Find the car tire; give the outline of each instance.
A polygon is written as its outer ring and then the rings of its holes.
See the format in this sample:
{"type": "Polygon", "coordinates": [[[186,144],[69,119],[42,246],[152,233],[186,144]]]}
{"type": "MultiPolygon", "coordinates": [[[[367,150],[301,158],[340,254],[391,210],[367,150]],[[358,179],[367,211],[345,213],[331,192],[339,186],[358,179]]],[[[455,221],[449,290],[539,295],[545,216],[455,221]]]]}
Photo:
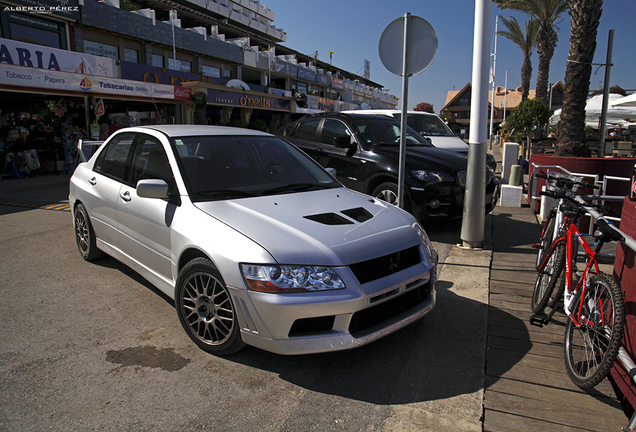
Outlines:
{"type": "Polygon", "coordinates": [[[96,247],[96,237],[86,209],[83,204],[79,203],[76,207],[74,213],[74,222],[76,242],[79,251],[84,260],[89,261],[96,259],[103,256],[103,252],[96,247]]]}
{"type": "Polygon", "coordinates": [[[397,184],[390,182],[385,182],[376,187],[372,193],[372,196],[393,205],[398,205],[398,189],[397,184]]]}
{"type": "Polygon", "coordinates": [[[175,295],[175,304],[180,322],[186,333],[202,350],[215,355],[227,355],[235,353],[245,346],[240,335],[238,319],[232,298],[219,272],[208,259],[199,257],[192,260],[183,267],[179,274],[175,295]]]}

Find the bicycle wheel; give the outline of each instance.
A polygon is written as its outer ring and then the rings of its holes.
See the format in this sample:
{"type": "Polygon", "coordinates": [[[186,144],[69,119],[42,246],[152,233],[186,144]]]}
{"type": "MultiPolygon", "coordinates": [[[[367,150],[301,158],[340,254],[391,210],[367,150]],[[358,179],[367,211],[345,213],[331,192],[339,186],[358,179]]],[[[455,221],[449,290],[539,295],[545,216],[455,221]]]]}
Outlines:
{"type": "Polygon", "coordinates": [[[561,241],[556,247],[552,253],[548,258],[548,262],[543,270],[539,272],[535,285],[532,298],[531,305],[532,312],[536,314],[543,312],[551,297],[553,290],[559,279],[565,263],[565,244],[561,241]]]}
{"type": "Polygon", "coordinates": [[[546,225],[542,233],[542,236],[540,242],[540,248],[538,249],[536,261],[536,268],[538,271],[540,267],[551,248],[554,239],[555,223],[555,215],[553,210],[545,223],[546,225]]]}
{"type": "Polygon", "coordinates": [[[578,317],[580,312],[581,325],[578,329],[572,320],[568,320],[565,335],[565,362],[567,371],[570,378],[577,386],[583,389],[594,387],[605,379],[616,360],[623,335],[625,322],[624,311],[624,302],[620,288],[614,279],[606,274],[600,273],[591,277],[583,301],[576,301],[573,315],[578,317]]]}

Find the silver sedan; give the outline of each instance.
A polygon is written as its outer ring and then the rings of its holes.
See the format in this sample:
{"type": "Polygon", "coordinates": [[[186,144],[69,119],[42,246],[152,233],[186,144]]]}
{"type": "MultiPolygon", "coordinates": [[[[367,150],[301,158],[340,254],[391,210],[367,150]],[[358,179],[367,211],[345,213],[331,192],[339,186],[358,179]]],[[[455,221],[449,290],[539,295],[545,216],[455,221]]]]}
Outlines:
{"type": "Polygon", "coordinates": [[[89,262],[106,253],[132,268],[174,300],[178,317],[187,335],[203,350],[218,355],[232,354],[247,344],[281,354],[317,353],[353,348],[381,338],[423,317],[434,307],[437,256],[423,228],[411,215],[392,205],[343,187],[333,176],[291,144],[273,135],[251,130],[211,126],[173,125],[125,128],[115,133],[84,163],[79,164],[71,179],[69,198],[79,253],[89,262]]]}

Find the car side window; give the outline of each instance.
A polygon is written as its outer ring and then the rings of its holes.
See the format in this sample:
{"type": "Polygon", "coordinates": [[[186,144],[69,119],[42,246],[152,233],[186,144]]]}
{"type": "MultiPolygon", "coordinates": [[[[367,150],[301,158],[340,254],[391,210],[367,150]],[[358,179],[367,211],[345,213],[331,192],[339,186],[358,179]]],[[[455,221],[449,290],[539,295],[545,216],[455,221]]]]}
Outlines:
{"type": "Polygon", "coordinates": [[[284,137],[288,137],[293,136],[293,132],[294,128],[298,125],[296,123],[292,123],[291,125],[286,126],[283,130],[282,136],[284,137]]]}
{"type": "Polygon", "coordinates": [[[351,140],[351,134],[349,130],[346,125],[342,122],[338,120],[332,119],[326,119],[323,125],[319,141],[324,144],[335,145],[336,142],[345,140],[351,140]]]}
{"type": "Polygon", "coordinates": [[[300,123],[295,131],[290,135],[294,138],[307,140],[312,141],[316,141],[316,133],[320,120],[318,119],[312,119],[300,123]]]}
{"type": "Polygon", "coordinates": [[[107,147],[101,152],[96,161],[93,169],[98,172],[121,182],[123,182],[125,177],[126,172],[125,167],[131,150],[135,135],[131,133],[123,133],[114,137],[107,143],[107,147]]]}
{"type": "Polygon", "coordinates": [[[131,185],[136,185],[139,180],[146,179],[160,179],[165,181],[166,183],[171,184],[172,178],[172,174],[166,154],[161,143],[157,138],[147,135],[140,135],[132,156],[129,180],[131,185]]]}

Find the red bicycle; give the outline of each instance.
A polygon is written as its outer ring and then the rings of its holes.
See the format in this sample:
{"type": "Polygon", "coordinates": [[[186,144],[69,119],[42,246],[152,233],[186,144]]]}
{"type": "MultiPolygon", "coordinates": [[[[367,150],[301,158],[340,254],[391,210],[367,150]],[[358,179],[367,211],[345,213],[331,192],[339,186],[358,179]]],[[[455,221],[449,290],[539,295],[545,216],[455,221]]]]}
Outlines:
{"type": "Polygon", "coordinates": [[[625,322],[623,297],[619,285],[611,276],[599,270],[598,259],[602,247],[606,242],[623,240],[623,236],[599,213],[579,195],[566,187],[558,186],[552,191],[545,191],[541,194],[560,200],[558,209],[563,215],[563,222],[555,228],[558,234],[540,264],[532,299],[533,314],[530,320],[535,325],[547,324],[557,309],[556,303],[563,295],[563,308],[568,320],[565,333],[565,361],[568,374],[576,385],[584,389],[596,386],[605,378],[616,360],[623,335],[625,322]],[[596,218],[598,228],[593,236],[597,241],[594,249],[585,241],[576,224],[582,215],[588,212],[596,218]],[[585,269],[577,269],[577,248],[582,246],[585,257],[585,269]],[[547,315],[543,312],[548,304],[554,305],[552,311],[547,315]],[[558,284],[564,270],[564,284],[558,284]],[[553,290],[558,285],[557,291],[553,296],[553,290]]]}

